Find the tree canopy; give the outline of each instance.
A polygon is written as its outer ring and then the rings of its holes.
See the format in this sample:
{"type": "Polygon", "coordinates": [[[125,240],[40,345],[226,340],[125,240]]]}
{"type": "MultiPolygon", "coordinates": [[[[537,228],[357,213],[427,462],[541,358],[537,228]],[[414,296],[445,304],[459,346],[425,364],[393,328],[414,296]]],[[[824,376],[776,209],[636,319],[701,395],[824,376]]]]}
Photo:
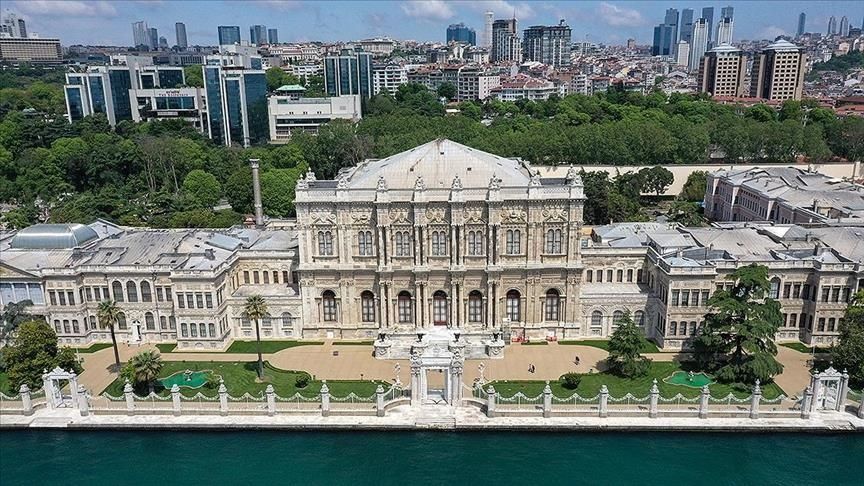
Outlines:
{"type": "Polygon", "coordinates": [[[33,390],[41,388],[43,371],[58,367],[81,374],[82,368],[71,348],[58,346],[56,332],[43,320],[36,320],[23,323],[18,328],[9,346],[3,349],[3,361],[7,371],[10,385],[13,390],[17,390],[22,384],[26,384],[33,390]]]}
{"type": "Polygon", "coordinates": [[[844,318],[840,320],[839,329],[839,342],[832,350],[832,358],[835,368],[847,371],[853,384],[859,388],[864,387],[864,291],[857,293],[852,301],[848,306],[844,318]]]}
{"type": "Polygon", "coordinates": [[[609,353],[606,362],[610,372],[628,378],[633,378],[647,374],[651,360],[641,355],[641,351],[649,344],[642,331],[634,322],[628,311],[619,322],[617,328],[613,331],[608,345],[609,353]]]}

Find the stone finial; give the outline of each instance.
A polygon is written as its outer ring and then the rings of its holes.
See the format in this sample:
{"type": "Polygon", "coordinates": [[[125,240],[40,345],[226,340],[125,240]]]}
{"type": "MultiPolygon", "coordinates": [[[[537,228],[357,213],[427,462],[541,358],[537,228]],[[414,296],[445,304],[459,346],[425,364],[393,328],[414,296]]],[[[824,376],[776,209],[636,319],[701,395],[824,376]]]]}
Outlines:
{"type": "Polygon", "coordinates": [[[502,181],[494,172],[490,180],[488,188],[491,190],[500,190],[502,181]]]}
{"type": "Polygon", "coordinates": [[[227,388],[224,383],[224,380],[221,378],[220,377],[218,391],[220,393],[227,393],[227,388]]]}
{"type": "Polygon", "coordinates": [[[309,188],[309,184],[307,179],[304,177],[300,177],[297,181],[295,188],[298,189],[304,190],[309,188]]]}
{"type": "Polygon", "coordinates": [[[703,385],[702,390],[701,388],[701,393],[704,394],[710,394],[710,391],[708,386],[707,385],[703,385]]]}
{"type": "Polygon", "coordinates": [[[266,388],[265,389],[265,393],[270,394],[274,393],[274,389],[272,385],[273,384],[268,384],[266,388]]]}
{"type": "Polygon", "coordinates": [[[490,394],[496,393],[495,392],[495,390],[493,386],[491,384],[487,389],[487,393],[490,394]]]}
{"type": "Polygon", "coordinates": [[[451,187],[452,190],[462,190],[463,188],[461,181],[458,175],[456,175],[453,180],[451,187]]]}
{"type": "Polygon", "coordinates": [[[605,384],[601,386],[600,393],[603,394],[608,394],[609,392],[607,387],[605,384]]]}
{"type": "Polygon", "coordinates": [[[329,393],[329,388],[326,382],[326,380],[324,380],[323,379],[321,388],[320,393],[324,394],[329,393]]]}
{"type": "Polygon", "coordinates": [[[651,393],[659,393],[658,383],[656,379],[654,379],[650,390],[651,393]]]}
{"type": "Polygon", "coordinates": [[[426,186],[425,181],[424,181],[422,176],[418,176],[415,181],[414,188],[415,191],[424,191],[426,190],[426,186]]]}
{"type": "Polygon", "coordinates": [[[540,175],[539,169],[538,171],[533,172],[531,176],[529,185],[532,186],[541,186],[540,175]]]}
{"type": "Polygon", "coordinates": [[[754,386],[753,393],[761,393],[760,381],[761,380],[757,379],[754,386]]]}
{"type": "Polygon", "coordinates": [[[28,385],[26,384],[22,384],[19,389],[19,394],[23,394],[31,392],[30,391],[30,389],[28,385]]]}
{"type": "Polygon", "coordinates": [[[337,188],[342,189],[344,189],[348,187],[348,181],[346,176],[342,176],[338,178],[337,184],[337,188]]]}
{"type": "Polygon", "coordinates": [[[384,191],[388,190],[387,182],[383,175],[378,177],[377,186],[376,190],[379,191],[384,191]]]}
{"type": "Polygon", "coordinates": [[[310,168],[307,172],[306,177],[307,181],[311,182],[317,180],[316,177],[315,173],[310,168]]]}
{"type": "Polygon", "coordinates": [[[544,387],[543,392],[545,394],[551,394],[552,392],[550,384],[551,383],[547,380],[544,387]]]}
{"type": "Polygon", "coordinates": [[[566,183],[570,186],[583,186],[581,177],[574,167],[571,165],[568,170],[566,177],[566,183]]]}
{"type": "Polygon", "coordinates": [[[385,391],[382,385],[380,384],[379,384],[376,389],[376,394],[381,394],[385,391]]]}
{"type": "Polygon", "coordinates": [[[178,393],[180,392],[180,388],[179,387],[176,383],[171,387],[170,392],[173,393],[178,393]]]}
{"type": "Polygon", "coordinates": [[[127,378],[125,381],[125,382],[123,390],[124,393],[131,393],[133,390],[133,388],[131,384],[127,378]]]}

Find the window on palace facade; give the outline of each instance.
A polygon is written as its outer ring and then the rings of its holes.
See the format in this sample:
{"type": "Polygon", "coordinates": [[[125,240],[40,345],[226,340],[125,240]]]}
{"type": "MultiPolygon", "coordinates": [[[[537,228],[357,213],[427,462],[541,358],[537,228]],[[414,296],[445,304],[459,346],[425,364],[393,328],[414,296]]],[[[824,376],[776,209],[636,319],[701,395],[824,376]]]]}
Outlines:
{"type": "Polygon", "coordinates": [[[152,295],[150,283],[146,281],[142,281],[140,288],[141,296],[141,302],[152,302],[152,295]]]}
{"type": "Polygon", "coordinates": [[[593,270],[587,270],[586,273],[586,281],[589,282],[589,283],[593,281],[593,270]]]}
{"type": "Polygon", "coordinates": [[[521,253],[521,230],[507,230],[506,235],[506,253],[510,255],[517,255],[521,253]]]}
{"type": "Polygon", "coordinates": [[[127,281],[126,286],[127,294],[127,298],[128,302],[133,303],[138,302],[138,298],[137,287],[134,281],[127,281]]]}
{"type": "Polygon", "coordinates": [[[643,311],[639,310],[634,313],[634,321],[637,325],[642,326],[646,325],[645,324],[645,314],[643,311]]]}
{"type": "Polygon", "coordinates": [[[167,318],[164,316],[160,316],[160,329],[163,330],[168,330],[167,322],[167,318]]]}
{"type": "Polygon", "coordinates": [[[614,328],[620,325],[623,320],[624,316],[624,312],[623,312],[619,310],[613,313],[613,320],[612,324],[614,328]]]}
{"type": "Polygon", "coordinates": [[[370,291],[365,291],[361,293],[361,318],[362,322],[375,322],[375,303],[374,294],[370,291]]]}
{"type": "Polygon", "coordinates": [[[293,317],[290,313],[286,312],[281,314],[281,321],[283,332],[290,331],[288,330],[293,330],[293,317]]]}
{"type": "Polygon", "coordinates": [[[632,283],[633,281],[633,271],[632,269],[628,269],[627,272],[627,281],[628,283],[632,283]]]}
{"type": "Polygon", "coordinates": [[[624,274],[622,269],[618,269],[617,271],[616,269],[616,281],[620,283],[623,282],[623,276],[624,274]]]}
{"type": "Polygon", "coordinates": [[[146,330],[155,330],[155,320],[153,314],[150,312],[146,312],[145,315],[145,326],[146,330]]]}
{"type": "Polygon", "coordinates": [[[560,293],[555,289],[550,289],[546,292],[545,307],[545,321],[559,321],[560,299],[560,293]]]}
{"type": "Polygon", "coordinates": [[[518,290],[512,289],[507,292],[506,297],[506,311],[508,319],[512,322],[521,322],[521,295],[518,290]]]}
{"type": "Polygon", "coordinates": [[[602,320],[603,316],[601,311],[593,311],[591,317],[591,326],[594,327],[601,327],[602,325],[602,320]]]}
{"type": "Polygon", "coordinates": [[[433,295],[433,325],[446,325],[448,322],[448,308],[447,295],[444,291],[438,290],[433,295]]]}
{"type": "Polygon", "coordinates": [[[468,255],[474,256],[478,256],[483,255],[483,235],[482,231],[468,231],[468,255]]]}
{"type": "Polygon", "coordinates": [[[395,256],[410,256],[411,252],[412,242],[411,233],[407,231],[399,231],[395,233],[395,256]]]}
{"type": "Polygon", "coordinates": [[[124,302],[124,298],[123,287],[120,282],[115,280],[112,284],[112,291],[114,298],[115,302],[124,302]]]}
{"type": "Polygon", "coordinates": [[[770,288],[769,297],[773,299],[778,299],[780,295],[780,286],[781,284],[780,279],[775,277],[775,278],[771,279],[770,284],[770,288]]]}
{"type": "Polygon", "coordinates": [[[411,294],[406,291],[401,291],[397,297],[397,305],[398,321],[401,323],[409,323],[413,322],[412,313],[412,307],[411,294]]]}
{"type": "Polygon", "coordinates": [[[547,231],[546,238],[546,254],[558,254],[562,253],[563,246],[562,243],[562,233],[561,229],[551,229],[547,231]]]}
{"type": "Polygon", "coordinates": [[[360,231],[358,235],[358,250],[360,256],[369,256],[373,255],[373,244],[372,235],[371,231],[360,231]]]}
{"type": "Polygon", "coordinates": [[[126,318],[125,314],[121,312],[117,316],[117,325],[118,329],[122,330],[126,330],[127,329],[127,325],[126,318]]]}
{"type": "Polygon", "coordinates": [[[323,321],[327,321],[329,322],[336,321],[336,302],[335,293],[329,290],[322,293],[322,305],[323,321]]]}
{"type": "Polygon", "coordinates": [[[447,232],[443,231],[433,231],[431,235],[431,255],[436,256],[443,256],[447,255],[447,232]]]}
{"type": "Polygon", "coordinates": [[[475,290],[470,292],[468,298],[468,322],[482,322],[482,316],[483,300],[482,295],[479,291],[475,290]]]}
{"type": "Polygon", "coordinates": [[[317,235],[318,243],[318,251],[319,255],[326,256],[333,256],[333,242],[332,233],[329,231],[319,231],[317,235]]]}

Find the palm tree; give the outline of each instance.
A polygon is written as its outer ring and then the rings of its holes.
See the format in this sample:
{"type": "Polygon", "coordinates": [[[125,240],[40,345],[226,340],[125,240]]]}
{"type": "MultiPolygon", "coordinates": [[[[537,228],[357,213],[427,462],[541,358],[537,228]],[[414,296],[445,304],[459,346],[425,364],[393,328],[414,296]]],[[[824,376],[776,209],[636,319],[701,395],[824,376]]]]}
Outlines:
{"type": "Polygon", "coordinates": [[[243,314],[246,318],[255,320],[256,342],[256,349],[258,357],[257,370],[258,379],[263,380],[263,362],[261,350],[260,331],[260,320],[265,317],[269,316],[267,305],[264,299],[259,295],[253,295],[248,297],[244,306],[243,314]]]}
{"type": "Polygon", "coordinates": [[[133,380],[136,384],[145,383],[149,386],[150,392],[153,392],[153,383],[161,372],[163,364],[160,353],[150,350],[145,350],[132,357],[127,365],[131,368],[133,380]]]}
{"type": "Polygon", "coordinates": [[[99,322],[103,328],[107,327],[110,331],[113,346],[115,361],[115,371],[119,372],[120,368],[120,361],[115,332],[115,324],[118,322],[121,311],[114,301],[110,300],[100,302],[97,313],[99,322]]]}

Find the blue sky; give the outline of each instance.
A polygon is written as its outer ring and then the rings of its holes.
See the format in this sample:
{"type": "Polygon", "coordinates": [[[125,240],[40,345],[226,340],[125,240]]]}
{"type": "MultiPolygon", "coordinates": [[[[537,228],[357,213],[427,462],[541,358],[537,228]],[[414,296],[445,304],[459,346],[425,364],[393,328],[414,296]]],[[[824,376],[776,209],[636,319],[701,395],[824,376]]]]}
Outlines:
{"type": "Polygon", "coordinates": [[[795,32],[799,12],[807,12],[807,31],[825,32],[829,16],[848,16],[852,26],[860,27],[864,16],[864,1],[734,1],[721,3],[662,1],[520,1],[502,0],[448,1],[444,0],[386,1],[264,0],[259,1],[159,0],[126,1],[30,0],[5,0],[2,5],[28,20],[28,29],[45,37],[58,36],[63,44],[101,44],[128,45],[132,43],[131,22],[144,19],[173,45],[175,21],[185,21],[190,44],[215,44],[217,25],[240,25],[243,39],[248,40],[250,24],[260,24],[279,29],[280,42],[313,40],[336,41],[386,35],[401,39],[444,41],[446,25],[462,21],[477,30],[479,40],[484,11],[492,10],[497,18],[509,18],[515,12],[522,28],[535,24],[551,24],[564,17],[573,30],[573,40],[588,39],[592,41],[621,44],[631,37],[643,44],[650,43],[653,25],[661,21],[666,8],[694,8],[698,16],[704,6],[715,6],[715,20],[721,7],[729,4],[735,8],[734,40],[772,37],[795,32]]]}

